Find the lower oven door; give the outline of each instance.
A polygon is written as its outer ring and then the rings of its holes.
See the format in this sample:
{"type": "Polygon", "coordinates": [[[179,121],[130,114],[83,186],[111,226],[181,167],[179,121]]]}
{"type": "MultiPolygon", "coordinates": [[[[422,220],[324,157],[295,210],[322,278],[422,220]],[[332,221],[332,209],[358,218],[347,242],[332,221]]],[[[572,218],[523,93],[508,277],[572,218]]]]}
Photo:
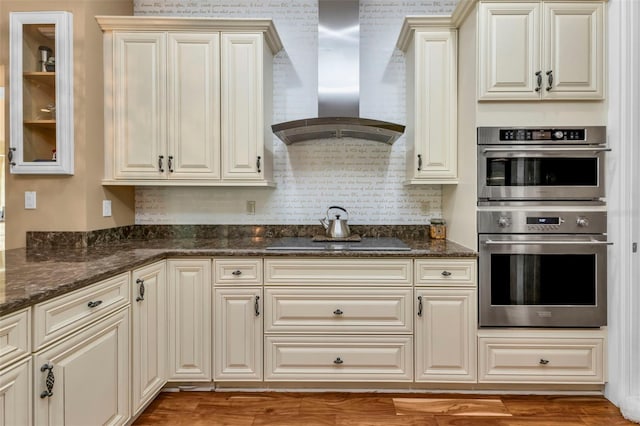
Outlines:
{"type": "Polygon", "coordinates": [[[479,326],[534,327],[597,327],[606,325],[606,306],[607,246],[606,235],[573,235],[479,234],[479,326]]]}

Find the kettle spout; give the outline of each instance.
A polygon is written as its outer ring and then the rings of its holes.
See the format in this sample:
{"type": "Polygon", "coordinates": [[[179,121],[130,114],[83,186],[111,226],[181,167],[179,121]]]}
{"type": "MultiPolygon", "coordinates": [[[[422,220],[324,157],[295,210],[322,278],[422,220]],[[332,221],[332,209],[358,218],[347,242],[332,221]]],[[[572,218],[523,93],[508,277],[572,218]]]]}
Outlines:
{"type": "Polygon", "coordinates": [[[326,218],[321,218],[323,219],[319,219],[320,223],[321,223],[325,230],[328,230],[329,224],[326,218]]]}

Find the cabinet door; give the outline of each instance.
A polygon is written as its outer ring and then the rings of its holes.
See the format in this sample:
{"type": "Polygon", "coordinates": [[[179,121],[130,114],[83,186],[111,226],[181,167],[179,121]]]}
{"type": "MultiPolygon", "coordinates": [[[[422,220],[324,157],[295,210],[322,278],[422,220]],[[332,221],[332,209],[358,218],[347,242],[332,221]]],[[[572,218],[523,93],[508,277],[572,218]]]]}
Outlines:
{"type": "Polygon", "coordinates": [[[115,32],[114,37],[113,68],[113,124],[114,151],[113,155],[114,175],[115,179],[166,179],[167,161],[166,140],[166,34],[149,32],[133,33],[115,32]]]}
{"type": "Polygon", "coordinates": [[[181,259],[167,261],[168,283],[168,309],[169,343],[168,380],[211,381],[211,307],[212,303],[211,292],[211,261],[207,259],[181,259]]]}
{"type": "Polygon", "coordinates": [[[38,425],[115,425],[126,424],[130,417],[130,403],[129,308],[127,307],[58,343],[34,355],[34,423],[38,425]],[[50,395],[43,394],[47,389],[47,378],[50,374],[54,379],[50,395]]]}
{"type": "Polygon", "coordinates": [[[74,149],[73,14],[66,12],[12,12],[9,19],[10,31],[9,51],[10,59],[10,140],[8,158],[11,173],[20,174],[63,174],[72,175],[74,171],[74,149]]]}
{"type": "Polygon", "coordinates": [[[215,293],[215,341],[214,345],[215,351],[214,361],[215,365],[214,380],[219,381],[232,380],[230,381],[262,380],[263,374],[262,368],[263,338],[262,330],[263,316],[262,290],[258,288],[216,288],[215,293]]]}
{"type": "Polygon", "coordinates": [[[261,34],[241,34],[223,33],[221,37],[222,121],[222,158],[223,180],[258,180],[263,178],[265,161],[264,154],[264,136],[263,88],[265,83],[263,79],[263,39],[261,34]]]}
{"type": "Polygon", "coordinates": [[[604,4],[600,2],[590,2],[588,3],[544,3],[544,66],[545,74],[551,72],[552,79],[545,75],[545,89],[542,97],[550,99],[602,99],[604,95],[604,4]]]}
{"type": "Polygon", "coordinates": [[[416,289],[417,298],[416,335],[416,382],[476,382],[476,348],[475,341],[476,319],[476,302],[475,289],[456,289],[443,288],[439,289],[416,289]]]}
{"type": "Polygon", "coordinates": [[[13,366],[0,371],[0,424],[9,426],[16,425],[28,425],[32,424],[32,395],[31,356],[13,366]]]}
{"type": "Polygon", "coordinates": [[[133,405],[132,409],[134,415],[159,392],[166,382],[167,372],[166,362],[167,356],[167,316],[166,293],[166,262],[162,261],[135,270],[132,274],[132,345],[133,405]]]}
{"type": "Polygon", "coordinates": [[[219,33],[199,34],[195,33],[181,34],[169,33],[168,38],[168,103],[168,130],[167,169],[170,179],[220,179],[220,82],[219,57],[219,33]]]}
{"type": "Polygon", "coordinates": [[[409,179],[410,183],[455,183],[457,179],[457,58],[456,50],[457,35],[455,30],[448,31],[418,31],[415,36],[415,65],[414,115],[414,149],[408,149],[409,179]]]}
{"type": "Polygon", "coordinates": [[[538,77],[541,84],[544,76],[540,64],[540,2],[530,3],[481,3],[479,7],[478,38],[478,100],[514,100],[539,99],[541,88],[538,84],[538,77]]]}

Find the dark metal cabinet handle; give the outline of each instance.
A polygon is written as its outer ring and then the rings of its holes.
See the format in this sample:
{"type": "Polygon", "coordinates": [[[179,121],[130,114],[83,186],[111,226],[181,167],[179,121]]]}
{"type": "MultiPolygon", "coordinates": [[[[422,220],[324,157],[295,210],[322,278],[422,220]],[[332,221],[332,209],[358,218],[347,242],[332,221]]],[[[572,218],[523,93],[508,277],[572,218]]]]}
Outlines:
{"type": "Polygon", "coordinates": [[[231,273],[231,274],[235,276],[239,276],[243,273],[242,272],[241,270],[236,270],[231,273]]]}
{"type": "Polygon", "coordinates": [[[55,377],[53,371],[53,364],[43,364],[40,369],[41,373],[47,371],[46,379],[45,380],[45,384],[47,389],[41,392],[40,398],[44,398],[54,396],[52,391],[54,386],[55,381],[55,377]]]}
{"type": "Polygon", "coordinates": [[[536,92],[538,92],[541,90],[542,82],[542,71],[537,71],[535,74],[537,78],[537,85],[535,89],[536,92]]]}
{"type": "Polygon", "coordinates": [[[544,359],[540,359],[539,364],[543,365],[547,365],[549,362],[549,360],[544,359]]]}
{"type": "Polygon", "coordinates": [[[259,316],[260,314],[260,308],[259,304],[260,296],[255,296],[255,301],[254,306],[255,316],[259,316]]]}
{"type": "Polygon", "coordinates": [[[339,357],[337,357],[334,361],[333,360],[334,364],[342,364],[345,362],[339,357]]]}
{"type": "Polygon", "coordinates": [[[94,308],[98,306],[103,303],[102,300],[98,300],[96,301],[92,301],[88,302],[87,306],[91,308],[94,308]]]}
{"type": "Polygon", "coordinates": [[[553,71],[551,70],[546,72],[548,80],[548,85],[546,89],[548,91],[550,91],[552,89],[553,83],[553,71]]]}
{"type": "Polygon", "coordinates": [[[421,171],[422,169],[422,156],[419,154],[417,155],[418,159],[418,169],[416,170],[421,171]]]}
{"type": "Polygon", "coordinates": [[[136,296],[136,301],[144,301],[145,288],[143,279],[138,278],[137,280],[136,278],[136,283],[139,284],[139,294],[137,298],[136,296]]]}
{"type": "Polygon", "coordinates": [[[259,173],[261,172],[261,156],[257,156],[256,166],[258,174],[259,173]]]}
{"type": "Polygon", "coordinates": [[[164,172],[163,163],[164,156],[163,155],[159,155],[158,160],[158,168],[160,172],[164,172]]]}
{"type": "Polygon", "coordinates": [[[16,150],[16,148],[14,147],[10,147],[8,151],[7,156],[9,163],[11,166],[15,166],[16,164],[13,160],[14,153],[16,150]]]}
{"type": "Polygon", "coordinates": [[[343,315],[344,312],[340,309],[335,309],[337,310],[333,311],[333,314],[336,315],[343,315]]]}
{"type": "Polygon", "coordinates": [[[174,172],[173,167],[173,156],[168,156],[168,168],[170,173],[172,173],[174,172]]]}
{"type": "Polygon", "coordinates": [[[418,301],[418,310],[417,315],[420,317],[422,317],[423,313],[423,300],[422,296],[419,296],[417,297],[418,301]]]}
{"type": "Polygon", "coordinates": [[[446,271],[442,271],[441,275],[445,277],[448,277],[452,275],[452,273],[448,271],[444,270],[446,271]]]}

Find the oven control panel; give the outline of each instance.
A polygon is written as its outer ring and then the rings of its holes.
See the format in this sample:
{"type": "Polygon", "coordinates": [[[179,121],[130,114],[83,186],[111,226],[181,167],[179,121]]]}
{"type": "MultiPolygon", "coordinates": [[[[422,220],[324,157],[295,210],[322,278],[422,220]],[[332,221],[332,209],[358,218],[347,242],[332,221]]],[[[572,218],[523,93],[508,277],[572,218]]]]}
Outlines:
{"type": "Polygon", "coordinates": [[[478,233],[534,233],[538,234],[551,233],[578,234],[601,234],[606,233],[606,211],[556,211],[540,212],[516,210],[506,210],[502,211],[492,210],[479,210],[478,215],[478,233]]]}
{"type": "Polygon", "coordinates": [[[509,129],[499,129],[499,141],[553,141],[560,140],[583,141],[585,140],[586,131],[584,128],[580,129],[540,129],[513,128],[509,129]]]}

